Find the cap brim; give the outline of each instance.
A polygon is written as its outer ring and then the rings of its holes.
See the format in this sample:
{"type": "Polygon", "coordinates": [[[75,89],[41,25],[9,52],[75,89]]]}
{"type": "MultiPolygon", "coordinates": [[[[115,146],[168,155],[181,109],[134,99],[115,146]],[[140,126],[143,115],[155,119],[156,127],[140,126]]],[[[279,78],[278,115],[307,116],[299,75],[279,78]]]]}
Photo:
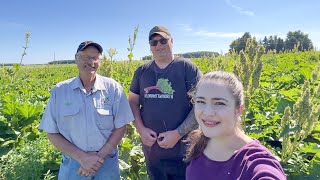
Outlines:
{"type": "Polygon", "coordinates": [[[103,51],[103,49],[99,44],[95,43],[90,43],[92,44],[86,45],[88,46],[92,45],[96,47],[100,53],[101,55],[103,51]]]}
{"type": "Polygon", "coordinates": [[[77,52],[82,51],[88,47],[89,46],[93,46],[98,50],[101,55],[103,51],[103,47],[102,49],[101,45],[98,45],[100,44],[93,42],[91,42],[89,43],[84,46],[80,48],[78,48],[77,52]]]}
{"type": "Polygon", "coordinates": [[[161,32],[155,32],[153,33],[149,36],[149,40],[152,40],[150,38],[155,34],[161,35],[162,37],[166,38],[171,37],[166,34],[167,33],[161,32]]]}

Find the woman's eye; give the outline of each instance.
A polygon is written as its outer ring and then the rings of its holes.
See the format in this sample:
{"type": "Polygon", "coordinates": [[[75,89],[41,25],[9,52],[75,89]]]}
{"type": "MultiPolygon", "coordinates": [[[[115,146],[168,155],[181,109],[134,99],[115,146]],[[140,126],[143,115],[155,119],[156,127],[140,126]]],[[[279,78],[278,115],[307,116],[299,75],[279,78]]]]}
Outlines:
{"type": "Polygon", "coordinates": [[[217,102],[214,104],[219,105],[225,105],[225,103],[221,102],[217,102]]]}

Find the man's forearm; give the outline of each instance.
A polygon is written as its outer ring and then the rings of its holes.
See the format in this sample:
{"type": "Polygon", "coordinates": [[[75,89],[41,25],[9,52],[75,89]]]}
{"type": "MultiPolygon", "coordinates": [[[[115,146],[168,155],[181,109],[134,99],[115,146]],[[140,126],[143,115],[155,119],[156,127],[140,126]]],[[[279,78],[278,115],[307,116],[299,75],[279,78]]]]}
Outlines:
{"type": "Polygon", "coordinates": [[[130,101],[130,106],[132,110],[135,120],[133,122],[134,125],[138,131],[139,132],[141,128],[143,128],[144,127],[141,116],[140,111],[139,105],[135,103],[131,102],[130,101]]]}
{"type": "Polygon", "coordinates": [[[126,125],[122,127],[114,129],[110,137],[105,145],[101,148],[97,154],[102,158],[105,159],[112,151],[120,142],[124,135],[126,130],[126,125]]]}
{"type": "Polygon", "coordinates": [[[184,121],[180,126],[176,129],[180,135],[182,137],[187,134],[193,130],[197,129],[198,128],[198,124],[195,117],[194,111],[193,107],[192,109],[185,120],[184,121]]]}
{"type": "Polygon", "coordinates": [[[79,163],[82,156],[83,157],[85,154],[86,153],[71,143],[63,136],[59,133],[48,133],[47,135],[50,142],[60,151],[65,154],[66,154],[74,159],[76,159],[79,163]]]}

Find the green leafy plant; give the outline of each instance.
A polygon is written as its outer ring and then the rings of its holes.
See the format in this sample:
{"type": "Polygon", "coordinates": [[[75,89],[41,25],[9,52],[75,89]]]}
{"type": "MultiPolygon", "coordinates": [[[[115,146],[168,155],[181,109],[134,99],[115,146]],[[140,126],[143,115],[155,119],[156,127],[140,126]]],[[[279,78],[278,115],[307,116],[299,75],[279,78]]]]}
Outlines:
{"type": "Polygon", "coordinates": [[[113,61],[113,57],[119,52],[115,49],[117,48],[111,48],[108,50],[107,51],[110,58],[110,61],[113,61]]]}
{"type": "Polygon", "coordinates": [[[303,142],[312,132],[314,127],[316,127],[316,123],[318,123],[318,119],[320,114],[320,103],[318,103],[320,96],[320,84],[314,91],[314,93],[310,93],[310,86],[308,80],[304,84],[301,98],[294,104],[293,109],[289,107],[286,108],[283,116],[281,122],[282,131],[279,136],[284,139],[282,144],[283,148],[282,153],[282,158],[283,162],[287,162],[291,159],[293,152],[299,152],[299,148],[303,142]]]}
{"type": "Polygon", "coordinates": [[[129,51],[128,57],[130,62],[132,61],[134,55],[133,54],[133,50],[135,46],[136,42],[136,40],[138,32],[139,26],[136,26],[134,30],[133,39],[132,39],[130,35],[128,41],[129,43],[129,45],[130,47],[126,49],[129,51]]]}
{"type": "Polygon", "coordinates": [[[41,138],[36,141],[32,141],[28,142],[22,146],[18,149],[14,149],[4,156],[1,157],[0,162],[0,178],[1,176],[6,180],[29,179],[54,179],[58,171],[59,166],[58,161],[60,161],[59,157],[59,153],[55,149],[45,138],[41,138]],[[47,170],[50,169],[50,171],[47,170]]]}
{"type": "MultiPolygon", "coordinates": [[[[302,107],[312,107],[312,111],[305,108],[305,111],[317,112],[313,104],[320,104],[320,96],[315,96],[320,82],[319,76],[320,52],[312,51],[298,52],[283,52],[279,53],[271,52],[261,55],[260,60],[263,64],[258,85],[253,91],[248,89],[254,86],[253,79],[254,70],[257,66],[256,59],[247,82],[248,92],[251,97],[250,102],[246,107],[246,131],[250,136],[259,140],[281,159],[282,164],[289,179],[304,179],[311,178],[318,179],[319,163],[320,127],[318,115],[313,125],[299,125],[301,129],[296,128],[298,115],[294,108],[294,103],[305,102],[302,98],[308,88],[303,88],[305,83],[309,81],[309,106],[302,107]],[[299,143],[295,147],[288,160],[282,155],[287,148],[283,138],[288,134],[290,143],[294,143],[296,134],[305,134],[302,138],[298,138],[299,143]],[[290,122],[286,132],[286,123],[282,120],[289,114],[283,115],[289,105],[291,113],[290,122]]],[[[0,180],[9,176],[17,177],[25,172],[25,179],[52,179],[56,175],[61,156],[45,139],[44,134],[37,129],[44,109],[49,98],[52,87],[58,82],[74,77],[78,74],[76,65],[55,65],[21,66],[12,83],[10,73],[13,73],[13,67],[1,67],[0,72],[0,155],[1,163],[0,180]]],[[[119,155],[122,179],[148,179],[146,171],[144,156],[141,147],[141,141],[139,135],[131,123],[127,128],[127,133],[119,147],[119,155]]],[[[100,71],[107,70],[101,74],[111,77],[120,83],[127,94],[128,92],[134,72],[144,61],[113,61],[110,65],[111,59],[106,55],[102,61],[108,61],[104,66],[100,66],[100,71]]],[[[242,74],[245,66],[240,63],[241,55],[233,53],[216,57],[204,57],[197,59],[192,59],[203,73],[209,71],[223,69],[230,72],[236,67],[242,74]]],[[[259,57],[259,48],[249,49],[244,54],[241,61],[246,62],[248,70],[251,62],[250,57],[259,57]]],[[[165,92],[172,92],[168,88],[165,92]]],[[[303,121],[311,121],[306,119],[303,121]]]]}

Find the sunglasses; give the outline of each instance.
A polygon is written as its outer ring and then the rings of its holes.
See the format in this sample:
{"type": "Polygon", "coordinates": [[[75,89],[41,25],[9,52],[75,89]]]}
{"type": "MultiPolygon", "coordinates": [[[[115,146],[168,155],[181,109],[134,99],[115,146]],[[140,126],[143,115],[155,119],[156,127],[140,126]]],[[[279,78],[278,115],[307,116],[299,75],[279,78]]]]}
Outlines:
{"type": "Polygon", "coordinates": [[[149,42],[150,46],[157,46],[158,42],[159,42],[163,45],[167,44],[167,43],[169,39],[162,38],[159,40],[150,40],[149,42]]]}

